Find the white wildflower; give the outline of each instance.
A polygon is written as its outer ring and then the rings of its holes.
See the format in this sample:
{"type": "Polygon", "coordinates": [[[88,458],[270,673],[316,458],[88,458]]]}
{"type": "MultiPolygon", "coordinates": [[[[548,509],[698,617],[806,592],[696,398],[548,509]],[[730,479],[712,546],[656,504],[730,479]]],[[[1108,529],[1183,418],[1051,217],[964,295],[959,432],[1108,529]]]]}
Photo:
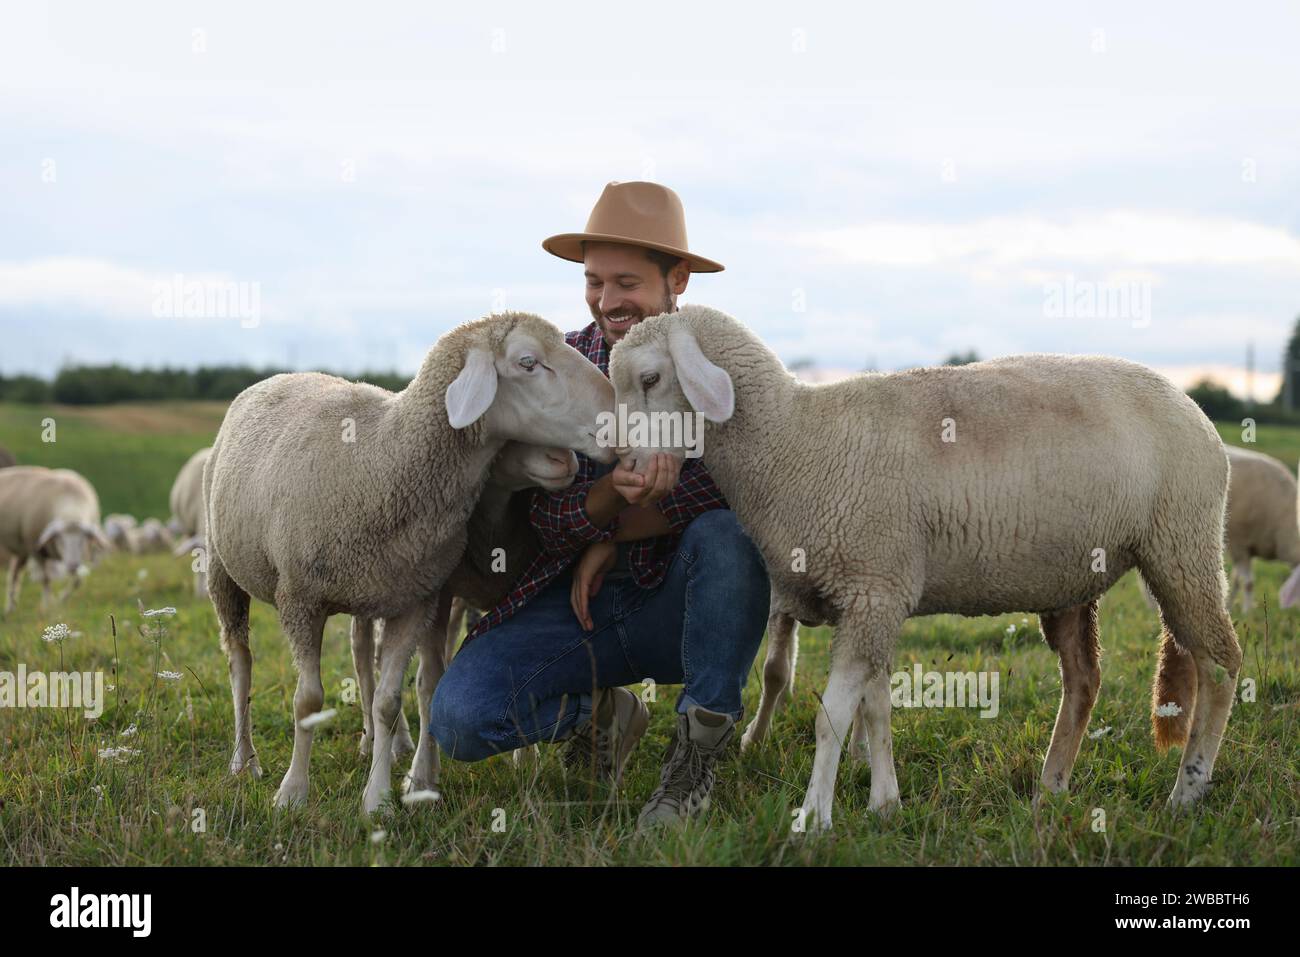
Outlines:
{"type": "Polygon", "coordinates": [[[1014,623],[1008,625],[1006,631],[1007,635],[1010,636],[1014,635],[1016,630],[1014,623]]]}
{"type": "Polygon", "coordinates": [[[128,758],[143,753],[138,749],[123,746],[116,748],[102,748],[98,750],[98,757],[102,760],[110,760],[122,758],[128,758]]]}
{"type": "Polygon", "coordinates": [[[1088,737],[1094,740],[1098,739],[1110,732],[1113,728],[1110,726],[1106,726],[1089,732],[1088,737]]]}
{"type": "Polygon", "coordinates": [[[165,616],[174,616],[177,612],[176,608],[168,606],[163,608],[146,610],[142,611],[144,617],[149,618],[162,615],[165,616]]]}
{"type": "Polygon", "coordinates": [[[370,834],[370,839],[373,844],[379,844],[386,840],[387,836],[387,831],[383,829],[377,829],[370,834]]]}
{"type": "Polygon", "coordinates": [[[304,730],[309,730],[334,718],[337,713],[337,709],[328,709],[308,715],[301,719],[298,723],[300,728],[304,730]]]}
{"type": "Polygon", "coordinates": [[[75,573],[79,578],[87,578],[90,574],[90,568],[86,565],[80,565],[75,573]]]}
{"type": "Polygon", "coordinates": [[[127,728],[120,732],[120,737],[130,737],[135,735],[138,730],[137,725],[133,723],[127,728]]]}
{"type": "Polygon", "coordinates": [[[180,680],[183,676],[183,672],[164,671],[156,673],[158,678],[171,681],[180,680]]]}
{"type": "Polygon", "coordinates": [[[403,795],[401,800],[404,805],[412,805],[418,803],[438,801],[441,797],[440,793],[434,790],[425,789],[411,791],[403,795]]]}
{"type": "Polygon", "coordinates": [[[1183,710],[1175,701],[1159,705],[1154,710],[1155,717],[1174,717],[1182,714],[1183,710]]]}
{"type": "Polygon", "coordinates": [[[65,640],[71,635],[68,626],[62,623],[49,626],[45,629],[42,637],[45,642],[50,643],[59,643],[65,640]]]}
{"type": "Polygon", "coordinates": [[[148,570],[142,567],[137,573],[137,577],[139,580],[143,580],[147,578],[148,574],[148,570]]]}

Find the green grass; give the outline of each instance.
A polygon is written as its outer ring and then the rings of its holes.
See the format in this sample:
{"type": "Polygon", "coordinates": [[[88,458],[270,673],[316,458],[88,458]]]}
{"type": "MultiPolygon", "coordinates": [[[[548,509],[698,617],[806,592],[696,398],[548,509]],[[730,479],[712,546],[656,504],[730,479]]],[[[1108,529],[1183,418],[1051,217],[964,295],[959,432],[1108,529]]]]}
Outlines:
{"type": "MultiPolygon", "coordinates": [[[[1060,700],[1057,664],[1029,615],[966,619],[943,615],[910,621],[900,640],[895,669],[994,670],[1000,675],[1000,713],[983,720],[971,709],[895,709],[892,729],[902,808],[883,822],[866,812],[870,771],[845,757],[837,784],[834,831],[827,835],[790,833],[812,767],[814,721],[827,674],[829,630],[804,629],[793,703],[777,714],[767,743],[721,763],[714,805],[704,820],[665,837],[635,836],[636,812],[657,781],[660,758],[673,727],[674,688],[658,688],[649,734],[633,755],[621,793],[612,794],[565,773],[557,749],[543,749],[540,763],[515,766],[507,755],[472,764],[443,761],[441,804],[396,808],[369,825],[359,815],[368,762],[357,754],[362,715],[344,693],[353,674],[343,616],[327,624],[322,663],[327,705],[340,713],[316,733],[309,802],[299,811],[275,812],[271,800],[291,754],[294,669],[270,607],[253,605],[253,735],[266,776],[259,781],[227,775],[233,732],[228,678],[211,606],[192,596],[187,560],[112,555],[61,605],[43,614],[31,582],[16,613],[0,623],[0,671],[62,669],[100,669],[116,688],[96,722],[65,711],[0,709],[0,864],[768,864],[1295,865],[1300,862],[1300,755],[1296,734],[1300,696],[1299,611],[1270,609],[1287,569],[1271,562],[1257,565],[1260,606],[1238,629],[1246,653],[1242,676],[1256,683],[1256,701],[1236,704],[1215,772],[1215,786],[1199,811],[1174,815],[1163,806],[1178,769],[1178,751],[1157,755],[1149,733],[1149,691],[1159,627],[1130,574],[1101,601],[1103,687],[1090,727],[1111,730],[1084,741],[1069,795],[1030,802],[1060,700]],[[140,605],[177,607],[159,647],[141,633],[140,605]],[[82,633],[59,646],[41,641],[44,628],[59,621],[82,633]],[[98,749],[124,743],[142,751],[131,758],[101,761],[98,749]],[[160,669],[184,673],[177,683],[154,678],[160,669]],[[191,826],[200,810],[207,828],[199,834],[191,826]],[[1100,810],[1106,830],[1093,830],[1100,810]]],[[[103,488],[116,478],[99,473],[95,462],[140,465],[78,419],[60,409],[58,452],[103,488]]],[[[140,501],[154,502],[203,430],[141,437],[142,457],[165,456],[168,464],[137,468],[140,501]]],[[[38,445],[11,441],[22,414],[0,406],[1,440],[30,462],[38,445]]],[[[1275,454],[1300,445],[1300,434],[1261,428],[1257,447],[1275,454]]],[[[757,707],[761,652],[745,694],[748,714],[757,707]]],[[[412,673],[408,677],[407,712],[416,732],[412,673]]],[[[131,502],[124,484],[111,500],[119,508],[131,502]]]]}
{"type": "Polygon", "coordinates": [[[166,521],[169,515],[169,490],[181,466],[196,450],[212,443],[226,410],[224,402],[133,403],[92,407],[0,403],[0,445],[8,448],[22,464],[77,470],[91,480],[99,495],[103,515],[124,511],[141,519],[152,516],[166,521]],[[52,420],[54,441],[50,441],[48,421],[52,420]]]}
{"type": "MultiPolygon", "coordinates": [[[[1300,762],[1296,742],[1299,689],[1295,612],[1272,613],[1266,638],[1263,608],[1239,628],[1246,651],[1243,675],[1257,684],[1257,701],[1235,707],[1210,794],[1201,812],[1171,816],[1162,805],[1177,771],[1178,752],[1156,755],[1148,731],[1148,689],[1155,658],[1157,624],[1129,575],[1102,601],[1103,687],[1090,727],[1111,731],[1084,742],[1070,795],[1048,799],[1036,813],[1030,800],[1053,724],[1060,689],[1055,657],[1038,637],[1033,616],[917,619],[904,629],[896,666],[1000,672],[999,716],[981,720],[973,710],[896,709],[893,724],[902,810],[884,822],[866,812],[869,771],[845,758],[838,782],[835,830],[827,836],[790,833],[812,765],[814,720],[827,669],[827,630],[804,631],[794,704],[778,713],[766,744],[724,760],[708,820],[661,839],[634,836],[635,813],[656,782],[660,756],[671,732],[674,689],[660,688],[649,733],[633,757],[621,796],[566,775],[556,749],[543,749],[540,763],[515,766],[507,755],[474,764],[443,762],[444,801],[436,806],[401,807],[376,822],[388,835],[377,845],[358,811],[369,764],[356,753],[362,717],[343,692],[352,672],[344,617],[328,622],[322,668],[328,703],[340,715],[316,734],[309,805],[287,814],[272,810],[272,796],[291,755],[294,670],[270,608],[254,605],[254,738],[266,776],[261,781],[227,776],[233,729],[228,681],[212,610],[190,595],[187,563],[167,557],[109,556],[59,610],[42,615],[34,588],[0,629],[0,670],[60,670],[60,647],[41,641],[42,629],[58,620],[83,633],[62,645],[66,669],[101,669],[116,688],[99,720],[90,723],[65,711],[0,710],[4,768],[0,783],[0,862],[23,864],[298,864],[539,863],[1224,865],[1300,863],[1300,762]],[[160,647],[141,635],[138,604],[177,607],[160,647]],[[143,751],[122,761],[99,760],[97,750],[118,743],[143,751]],[[178,683],[154,679],[157,669],[184,672],[178,683]],[[192,831],[196,809],[203,809],[206,832],[192,831]],[[1106,831],[1092,830],[1097,808],[1105,813],[1106,831]],[[108,616],[118,627],[116,654],[108,616]]],[[[1270,564],[1260,568],[1260,595],[1275,596],[1284,567],[1270,564]]],[[[757,705],[757,673],[745,694],[749,714],[757,705]]],[[[408,713],[414,726],[414,695],[408,690],[408,713]]]]}

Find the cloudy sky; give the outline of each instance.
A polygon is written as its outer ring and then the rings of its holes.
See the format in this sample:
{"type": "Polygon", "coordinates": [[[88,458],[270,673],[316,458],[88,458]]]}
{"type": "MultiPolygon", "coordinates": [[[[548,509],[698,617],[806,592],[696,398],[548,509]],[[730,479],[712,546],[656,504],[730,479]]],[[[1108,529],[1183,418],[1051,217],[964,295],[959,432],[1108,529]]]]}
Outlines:
{"type": "Polygon", "coordinates": [[[728,270],[693,278],[685,299],[720,307],[753,325],[783,357],[829,370],[906,367],[974,348],[982,357],[1024,351],[1107,352],[1143,361],[1185,380],[1209,369],[1240,390],[1248,344],[1257,354],[1256,394],[1272,395],[1282,347],[1300,304],[1300,4],[1290,3],[884,4],[749,3],[728,12],[707,4],[287,4],[209,2],[10,4],[0,36],[0,373],[50,373],[66,362],[192,365],[221,362],[412,371],[439,333],[497,308],[530,309],[569,329],[586,322],[580,269],[540,250],[545,235],[579,228],[607,180],[653,179],[675,187],[686,204],[692,246],[728,270]],[[256,322],[211,302],[195,316],[159,303],[177,280],[209,289],[231,282],[257,305],[256,322]]]}

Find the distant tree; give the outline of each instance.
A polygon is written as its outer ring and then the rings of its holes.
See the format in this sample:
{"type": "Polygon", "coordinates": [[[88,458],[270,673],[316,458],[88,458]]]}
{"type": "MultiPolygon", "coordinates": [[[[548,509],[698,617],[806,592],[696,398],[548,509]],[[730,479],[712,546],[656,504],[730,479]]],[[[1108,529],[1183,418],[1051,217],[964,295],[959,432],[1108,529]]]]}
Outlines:
{"type": "Polygon", "coordinates": [[[1244,403],[1233,395],[1225,388],[1207,379],[1202,379],[1186,392],[1212,420],[1239,420],[1247,414],[1244,403]]]}
{"type": "Polygon", "coordinates": [[[1282,384],[1275,402],[1281,405],[1285,412],[1294,412],[1300,401],[1300,389],[1296,385],[1295,372],[1300,364],[1300,317],[1296,318],[1282,358],[1282,384]]]}
{"type": "Polygon", "coordinates": [[[979,356],[972,348],[965,353],[954,353],[944,360],[943,365],[948,366],[960,366],[974,363],[980,361],[979,356]]]}

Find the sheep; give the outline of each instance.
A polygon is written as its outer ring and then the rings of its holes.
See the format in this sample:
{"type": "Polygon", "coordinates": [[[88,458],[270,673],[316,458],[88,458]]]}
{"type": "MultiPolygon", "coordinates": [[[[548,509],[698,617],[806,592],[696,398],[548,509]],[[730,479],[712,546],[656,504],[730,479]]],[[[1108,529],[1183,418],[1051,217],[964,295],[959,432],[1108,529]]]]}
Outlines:
{"type": "Polygon", "coordinates": [[[103,529],[107,538],[117,550],[134,554],[143,554],[172,551],[175,544],[171,531],[158,518],[148,518],[140,525],[132,515],[116,513],[105,517],[103,524],[103,529]]]}
{"type": "MultiPolygon", "coordinates": [[[[184,539],[173,548],[176,556],[194,555],[198,557],[206,546],[203,489],[203,469],[213,450],[210,446],[198,450],[187,460],[178,473],[170,492],[169,503],[176,530],[172,533],[184,539]]],[[[206,596],[206,580],[202,571],[203,562],[198,560],[195,564],[194,591],[197,597],[206,596]]]]}
{"type": "Polygon", "coordinates": [[[0,471],[0,546],[9,556],[9,576],[5,613],[11,612],[17,600],[19,581],[26,563],[33,557],[40,565],[44,604],[48,603],[54,562],[59,562],[73,578],[69,591],[77,586],[79,570],[89,565],[94,547],[112,548],[100,527],[100,509],[98,497],[92,485],[75,471],[34,466],[13,466],[0,471]]]}
{"type": "MultiPolygon", "coordinates": [[[[275,798],[279,807],[301,803],[307,796],[312,721],[324,701],[319,661],[323,624],[329,614],[347,613],[361,619],[385,619],[385,654],[372,708],[372,761],[361,809],[371,815],[390,794],[391,738],[400,710],[402,673],[418,645],[421,661],[418,688],[422,727],[427,726],[427,705],[440,675],[449,605],[441,587],[465,550],[466,526],[496,454],[511,439],[576,449],[601,462],[613,461],[612,450],[596,443],[595,419],[612,406],[613,388],[595,366],[565,342],[559,330],[538,316],[509,312],[463,324],[440,337],[409,386],[399,393],[315,373],[278,374],[244,390],[229,407],[204,471],[208,584],[230,666],[236,745],[229,769],[260,774],[247,720],[251,661],[248,645],[248,608],[252,596],[275,606],[298,667],[293,757],[275,798]]],[[[406,786],[417,791],[433,788],[439,766],[430,736],[422,733],[406,786]]]]}
{"type": "MultiPolygon", "coordinates": [[[[1045,638],[1062,659],[1063,698],[1039,783],[1044,791],[1064,792],[1098,691],[1097,601],[1129,568],[1138,567],[1160,604],[1164,628],[1153,698],[1153,730],[1158,748],[1185,741],[1182,764],[1168,803],[1175,808],[1199,800],[1207,790],[1235,691],[1242,654],[1227,610],[1222,548],[1229,461],[1216,431],[1192,401],[1159,374],[1123,359],[1029,354],[968,365],[866,375],[818,387],[798,382],[754,333],[721,312],[692,305],[637,324],[613,350],[610,369],[620,416],[626,423],[668,421],[696,413],[702,418],[702,450],[714,480],[765,557],[780,611],[802,621],[837,625],[829,679],[817,722],[814,767],[802,811],[810,826],[829,827],[841,740],[860,704],[869,743],[872,811],[887,812],[900,802],[889,734],[890,668],[898,632],[906,618],[937,613],[976,615],[1037,611],[1045,638]]],[[[618,436],[618,452],[646,469],[647,428],[618,436]]],[[[682,457],[687,433],[679,427],[661,445],[682,457]]]]}
{"type": "Polygon", "coordinates": [[[105,517],[102,526],[106,536],[115,548],[122,550],[129,550],[128,531],[135,529],[138,525],[137,519],[132,515],[121,513],[114,513],[105,517]]]}
{"type": "Polygon", "coordinates": [[[1242,594],[1242,613],[1249,616],[1253,605],[1254,580],[1252,566],[1252,558],[1282,561],[1290,565],[1292,572],[1280,589],[1279,605],[1291,608],[1300,598],[1300,528],[1297,524],[1297,481],[1286,466],[1272,457],[1254,451],[1228,446],[1227,453],[1231,467],[1226,526],[1227,551],[1232,563],[1231,587],[1229,601],[1231,606],[1240,586],[1242,594]]]}
{"type": "MultiPolygon", "coordinates": [[[[540,545],[528,517],[532,494],[519,494],[538,486],[553,492],[569,485],[578,471],[577,459],[572,451],[508,442],[493,462],[481,496],[468,522],[466,547],[462,558],[442,588],[452,596],[443,655],[444,666],[452,660],[467,606],[490,609],[506,597],[516,578],[540,553],[540,545]]],[[[364,730],[360,746],[361,755],[370,756],[374,739],[370,719],[376,666],[382,671],[383,622],[353,617],[351,630],[352,650],[361,696],[364,730]]],[[[392,745],[394,760],[416,749],[403,711],[399,713],[392,745]]]]}

